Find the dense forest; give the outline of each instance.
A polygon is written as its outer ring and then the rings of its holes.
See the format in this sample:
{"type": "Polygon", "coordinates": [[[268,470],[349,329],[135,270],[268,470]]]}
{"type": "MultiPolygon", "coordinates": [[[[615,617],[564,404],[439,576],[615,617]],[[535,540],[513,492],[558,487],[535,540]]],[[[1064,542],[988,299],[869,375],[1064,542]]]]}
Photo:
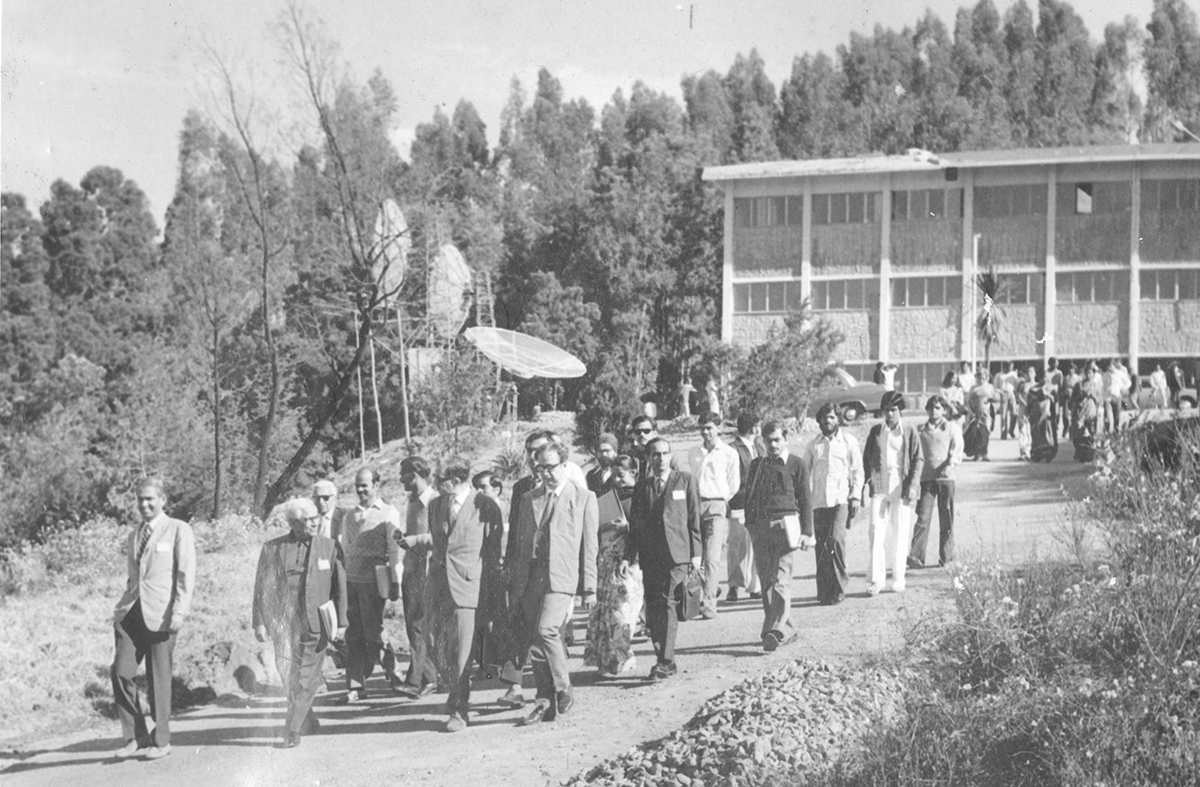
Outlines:
{"type": "Polygon", "coordinates": [[[14,546],[120,508],[134,479],[151,471],[169,476],[177,515],[208,516],[242,508],[261,512],[292,489],[358,456],[361,412],[368,448],[402,436],[400,345],[448,347],[436,370],[408,377],[411,430],[421,433],[493,418],[502,400],[493,369],[460,340],[435,335],[424,315],[427,264],[443,244],[454,243],[474,270],[490,274],[496,325],[526,331],[570,350],[588,364],[588,375],[558,390],[536,380],[521,384],[521,405],[621,412],[649,390],[673,391],[686,373],[699,385],[712,371],[733,372],[746,360],[718,342],[722,213],[721,192],[699,180],[703,166],[750,161],[882,153],[1187,140],[1185,129],[1200,130],[1200,28],[1186,0],[1156,0],[1148,25],[1127,16],[1093,38],[1069,3],[1020,0],[1001,15],[990,0],[980,0],[947,23],[930,12],[907,28],[852,35],[836,52],[797,55],[787,80],[773,85],[757,52],[739,55],[724,74],[714,70],[682,79],[682,101],[637,84],[599,109],[564,96],[560,82],[543,68],[533,86],[514,81],[491,149],[484,122],[468,99],[418,127],[407,161],[388,140],[397,106],[392,88],[378,71],[364,82],[350,74],[317,19],[295,4],[280,13],[278,63],[304,107],[285,123],[267,121],[237,66],[214,57],[213,105],[182,118],[176,193],[160,228],[133,174],[97,165],[76,186],[60,179],[40,208],[14,193],[3,194],[0,335],[0,545],[14,546]],[[372,229],[384,199],[393,199],[408,217],[409,271],[397,293],[386,286],[372,229]],[[284,126],[300,128],[298,144],[275,138],[284,126]],[[354,392],[365,387],[369,404],[360,410],[354,392]],[[380,422],[369,399],[378,389],[380,422]]]}

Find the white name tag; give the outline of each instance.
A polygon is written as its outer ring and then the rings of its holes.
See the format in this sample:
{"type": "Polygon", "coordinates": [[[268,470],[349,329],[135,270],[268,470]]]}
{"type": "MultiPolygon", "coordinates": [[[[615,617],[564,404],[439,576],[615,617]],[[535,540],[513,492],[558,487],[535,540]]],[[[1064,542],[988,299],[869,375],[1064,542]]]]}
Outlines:
{"type": "Polygon", "coordinates": [[[686,490],[677,490],[672,491],[672,500],[686,500],[686,490]]]}
{"type": "Polygon", "coordinates": [[[318,570],[330,570],[330,561],[327,559],[318,559],[318,570]]]}
{"type": "Polygon", "coordinates": [[[160,542],[155,544],[155,553],[166,553],[172,551],[172,543],[160,542]]]}

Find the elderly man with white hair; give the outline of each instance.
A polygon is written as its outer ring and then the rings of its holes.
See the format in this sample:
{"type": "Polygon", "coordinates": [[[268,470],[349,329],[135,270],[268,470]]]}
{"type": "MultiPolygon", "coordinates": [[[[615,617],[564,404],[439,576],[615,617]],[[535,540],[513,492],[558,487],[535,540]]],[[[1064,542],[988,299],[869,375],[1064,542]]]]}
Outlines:
{"type": "Polygon", "coordinates": [[[337,509],[338,495],[338,490],[335,484],[327,479],[320,479],[313,484],[312,491],[312,498],[319,516],[318,533],[327,538],[332,538],[334,516],[337,509]]]}
{"type": "Polygon", "coordinates": [[[335,541],[318,533],[320,518],[316,505],[307,498],[295,498],[282,505],[282,512],[290,529],[289,533],[264,543],[257,567],[252,613],[255,636],[262,643],[270,637],[274,645],[277,666],[287,692],[287,707],[282,749],[299,746],[301,735],[317,732],[320,726],[312,709],[312,703],[322,682],[322,666],[325,650],[331,639],[342,639],[347,623],[347,590],[341,550],[335,541]],[[336,628],[331,631],[322,623],[319,609],[331,601],[336,611],[336,628]]]}

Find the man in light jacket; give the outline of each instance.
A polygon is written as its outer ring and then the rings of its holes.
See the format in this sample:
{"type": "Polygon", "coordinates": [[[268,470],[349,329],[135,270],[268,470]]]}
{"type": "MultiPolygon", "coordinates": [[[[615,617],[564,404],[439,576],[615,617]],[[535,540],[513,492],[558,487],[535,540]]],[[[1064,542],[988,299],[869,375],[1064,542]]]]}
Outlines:
{"type": "Polygon", "coordinates": [[[905,574],[914,506],[920,494],[920,481],[924,460],[916,427],[903,424],[901,416],[905,403],[903,395],[889,390],[883,395],[880,407],[885,421],[873,427],[867,437],[863,454],[863,465],[866,478],[865,497],[869,497],[869,520],[868,531],[870,550],[867,573],[869,595],[877,595],[884,587],[887,571],[886,542],[889,538],[893,540],[892,569],[892,590],[899,593],[905,590],[905,574]]]}

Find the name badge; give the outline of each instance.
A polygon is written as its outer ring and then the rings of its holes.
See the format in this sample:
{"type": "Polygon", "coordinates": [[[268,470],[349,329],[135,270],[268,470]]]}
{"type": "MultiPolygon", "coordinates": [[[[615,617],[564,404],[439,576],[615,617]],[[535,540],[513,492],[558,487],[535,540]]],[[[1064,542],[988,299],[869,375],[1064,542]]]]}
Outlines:
{"type": "Polygon", "coordinates": [[[155,553],[167,553],[172,551],[172,544],[165,542],[160,542],[155,544],[155,553]]]}
{"type": "Polygon", "coordinates": [[[317,566],[319,570],[324,570],[326,571],[330,569],[330,561],[327,559],[318,559],[317,566]]]}
{"type": "Polygon", "coordinates": [[[672,491],[672,500],[686,500],[686,491],[677,489],[672,491]]]}

